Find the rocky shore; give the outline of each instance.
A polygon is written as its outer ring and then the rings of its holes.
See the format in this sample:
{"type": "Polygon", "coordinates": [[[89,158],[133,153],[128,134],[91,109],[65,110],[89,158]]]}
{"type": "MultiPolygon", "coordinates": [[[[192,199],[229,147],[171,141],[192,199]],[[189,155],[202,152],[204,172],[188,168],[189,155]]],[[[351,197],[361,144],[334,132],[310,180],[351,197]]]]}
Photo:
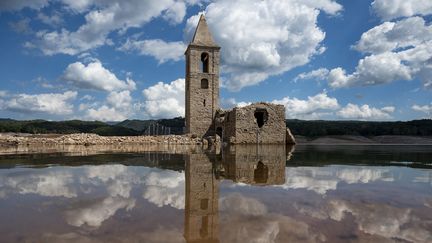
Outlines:
{"type": "Polygon", "coordinates": [[[95,145],[115,145],[138,144],[162,144],[185,145],[195,145],[208,144],[208,140],[185,135],[171,135],[149,136],[100,136],[95,134],[83,133],[78,134],[58,135],[42,135],[10,134],[0,134],[0,146],[39,145],[82,145],[86,146],[95,145]]]}

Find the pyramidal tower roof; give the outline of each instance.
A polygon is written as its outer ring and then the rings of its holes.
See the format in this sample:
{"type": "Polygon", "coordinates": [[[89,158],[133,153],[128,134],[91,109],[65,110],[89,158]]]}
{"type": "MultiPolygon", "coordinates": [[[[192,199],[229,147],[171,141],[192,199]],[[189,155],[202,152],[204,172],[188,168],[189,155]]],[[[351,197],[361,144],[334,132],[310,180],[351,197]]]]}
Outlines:
{"type": "Polygon", "coordinates": [[[199,21],[192,40],[191,44],[193,44],[203,46],[208,46],[217,47],[219,46],[215,43],[207,25],[206,20],[203,14],[202,14],[199,21]]]}

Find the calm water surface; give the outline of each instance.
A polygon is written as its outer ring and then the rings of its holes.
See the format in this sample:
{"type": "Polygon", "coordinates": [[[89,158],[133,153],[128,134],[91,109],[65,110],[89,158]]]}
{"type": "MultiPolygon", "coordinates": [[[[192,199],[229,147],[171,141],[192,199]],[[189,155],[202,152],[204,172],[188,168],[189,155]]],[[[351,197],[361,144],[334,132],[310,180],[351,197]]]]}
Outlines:
{"type": "Polygon", "coordinates": [[[231,147],[223,151],[207,152],[194,151],[177,154],[151,152],[106,154],[83,156],[71,156],[67,154],[9,155],[0,156],[0,242],[432,242],[432,147],[424,146],[323,146],[319,147],[298,146],[294,149],[276,146],[231,147]]]}

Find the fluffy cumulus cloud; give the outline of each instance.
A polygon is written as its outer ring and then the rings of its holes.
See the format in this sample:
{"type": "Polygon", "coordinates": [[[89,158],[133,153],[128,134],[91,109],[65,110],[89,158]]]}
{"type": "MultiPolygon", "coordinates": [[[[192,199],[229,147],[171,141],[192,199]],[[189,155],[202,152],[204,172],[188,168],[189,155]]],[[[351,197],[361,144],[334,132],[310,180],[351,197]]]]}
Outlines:
{"type": "Polygon", "coordinates": [[[132,97],[129,90],[123,90],[125,91],[116,92],[114,91],[109,93],[104,104],[98,107],[92,107],[92,104],[88,104],[82,103],[79,109],[86,110],[85,119],[93,120],[112,121],[122,121],[126,119],[130,116],[134,114],[135,108],[132,97]]]}
{"type": "Polygon", "coordinates": [[[113,107],[110,107],[106,105],[103,105],[97,108],[91,108],[86,111],[86,114],[84,118],[89,120],[110,121],[122,121],[128,118],[121,112],[120,112],[113,107]]]}
{"type": "Polygon", "coordinates": [[[375,0],[372,4],[372,8],[377,15],[383,19],[388,20],[401,17],[407,17],[415,15],[427,15],[432,14],[432,2],[428,0],[394,0],[390,1],[386,0],[375,0]]]}
{"type": "Polygon", "coordinates": [[[120,50],[125,51],[138,51],[141,55],[145,55],[152,56],[159,61],[159,64],[166,62],[170,60],[177,61],[181,60],[183,58],[186,47],[183,42],[166,42],[162,40],[158,39],[150,40],[136,40],[128,39],[120,48],[120,50]]]}
{"type": "Polygon", "coordinates": [[[62,78],[73,85],[81,88],[98,90],[105,91],[132,90],[134,90],[136,86],[135,82],[127,77],[125,81],[117,79],[116,75],[111,72],[107,69],[103,67],[99,61],[95,61],[90,63],[86,65],[80,62],[76,62],[68,65],[64,73],[62,78]]]}
{"type": "Polygon", "coordinates": [[[286,110],[286,117],[291,119],[295,118],[302,119],[316,119],[338,109],[339,105],[337,99],[332,97],[329,97],[325,91],[314,96],[310,96],[305,100],[294,98],[286,97],[280,100],[276,100],[272,101],[272,103],[285,105],[286,110]]]}
{"type": "Polygon", "coordinates": [[[392,118],[391,114],[395,111],[395,107],[391,106],[389,106],[381,108],[377,108],[371,107],[367,104],[360,106],[353,104],[350,103],[337,112],[337,115],[342,118],[349,119],[373,120],[391,119],[392,118]]]}
{"type": "MultiPolygon", "coordinates": [[[[225,86],[232,90],[238,90],[244,87],[257,84],[270,76],[283,73],[295,67],[303,65],[309,62],[312,56],[322,53],[325,49],[321,44],[326,34],[317,26],[317,18],[321,9],[328,14],[334,15],[342,11],[342,6],[331,0],[312,1],[292,0],[276,0],[272,1],[250,0],[231,1],[227,0],[220,0],[209,4],[205,10],[207,22],[217,43],[222,47],[222,56],[223,70],[227,75],[225,86]]],[[[187,40],[191,39],[199,18],[199,14],[188,18],[185,34],[187,40]]]]}
{"type": "Polygon", "coordinates": [[[353,73],[347,74],[345,70],[339,67],[331,70],[328,76],[329,85],[334,88],[375,85],[388,83],[399,80],[411,80],[417,78],[422,80],[424,88],[432,88],[432,26],[426,22],[422,17],[411,17],[394,22],[386,22],[371,29],[363,34],[357,44],[352,47],[368,56],[360,60],[353,73]]]}
{"type": "Polygon", "coordinates": [[[142,106],[142,108],[146,114],[150,117],[165,118],[181,116],[184,116],[185,106],[185,79],[178,79],[168,83],[158,82],[158,83],[148,88],[143,90],[143,95],[145,100],[142,106]]]}
{"type": "Polygon", "coordinates": [[[67,115],[73,113],[73,104],[70,102],[75,99],[77,95],[77,91],[67,91],[63,93],[55,93],[33,94],[27,94],[5,95],[2,100],[0,95],[0,109],[23,113],[42,113],[54,115],[67,115]]]}
{"type": "MultiPolygon", "coordinates": [[[[26,44],[27,47],[37,47],[46,55],[62,54],[75,55],[85,51],[105,45],[109,45],[113,43],[108,37],[110,33],[116,31],[120,34],[124,33],[127,29],[135,27],[140,27],[157,17],[161,17],[173,24],[178,24],[183,20],[186,13],[186,9],[188,5],[199,3],[201,1],[167,0],[150,0],[146,1],[136,0],[120,0],[100,1],[96,0],[80,1],[63,0],[62,2],[67,10],[84,14],[85,23],[75,30],[62,29],[53,31],[47,30],[42,30],[37,32],[35,41],[26,44]]],[[[37,7],[47,3],[40,0],[34,2],[41,2],[37,7]]],[[[22,8],[15,4],[15,9],[22,8]]],[[[32,6],[26,3],[22,5],[32,6]]]]}
{"type": "Polygon", "coordinates": [[[428,115],[432,115],[432,105],[414,105],[410,108],[415,111],[424,113],[428,115]]]}

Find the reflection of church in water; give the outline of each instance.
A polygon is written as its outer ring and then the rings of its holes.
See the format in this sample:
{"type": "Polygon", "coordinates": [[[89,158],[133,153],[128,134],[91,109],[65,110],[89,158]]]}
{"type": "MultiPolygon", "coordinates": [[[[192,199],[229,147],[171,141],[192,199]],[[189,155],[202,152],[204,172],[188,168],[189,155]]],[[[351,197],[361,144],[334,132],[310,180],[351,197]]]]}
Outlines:
{"type": "Polygon", "coordinates": [[[274,185],[279,185],[285,183],[285,166],[291,152],[292,147],[278,146],[274,145],[264,146],[250,145],[252,146],[234,146],[228,151],[224,151],[218,154],[191,153],[187,155],[185,172],[186,180],[185,224],[184,235],[187,242],[219,242],[219,214],[218,210],[219,190],[219,184],[222,179],[227,179],[235,182],[249,184],[257,186],[274,185]],[[289,154],[287,159],[287,149],[289,154]]]}

